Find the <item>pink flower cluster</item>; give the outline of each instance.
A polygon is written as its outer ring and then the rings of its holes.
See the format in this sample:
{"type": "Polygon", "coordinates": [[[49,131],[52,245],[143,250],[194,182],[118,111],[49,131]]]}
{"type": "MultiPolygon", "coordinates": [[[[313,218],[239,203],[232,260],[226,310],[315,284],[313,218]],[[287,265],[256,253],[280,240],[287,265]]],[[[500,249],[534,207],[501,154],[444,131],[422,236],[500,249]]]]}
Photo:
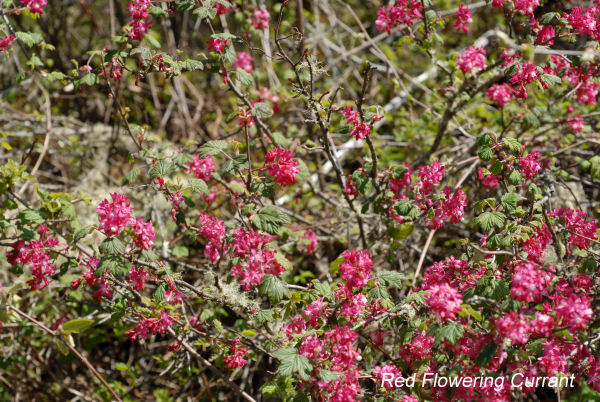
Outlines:
{"type": "Polygon", "coordinates": [[[431,358],[432,354],[432,349],[435,339],[433,336],[427,336],[426,331],[422,331],[414,330],[415,335],[409,343],[402,345],[399,351],[399,355],[401,359],[409,364],[418,361],[431,358]]]}
{"type": "Polygon", "coordinates": [[[391,29],[401,25],[411,26],[416,19],[420,19],[423,6],[421,2],[417,0],[397,0],[394,6],[385,6],[379,9],[377,13],[376,27],[379,31],[384,32],[391,33],[391,29]]]}
{"type": "Polygon", "coordinates": [[[347,327],[337,326],[325,332],[322,340],[315,335],[311,335],[304,338],[299,349],[299,354],[310,359],[313,366],[313,373],[310,380],[303,382],[302,387],[310,387],[309,391],[312,397],[317,400],[324,400],[336,402],[346,402],[355,400],[361,389],[359,382],[360,374],[360,368],[358,364],[361,358],[361,351],[353,344],[359,335],[347,327]],[[319,373],[325,368],[340,375],[336,379],[329,381],[319,379],[319,373]],[[324,364],[325,360],[331,363],[328,366],[324,364]]]}
{"type": "Polygon", "coordinates": [[[586,220],[588,214],[582,211],[575,209],[556,208],[550,214],[552,217],[564,219],[566,228],[569,232],[568,239],[568,245],[574,245],[581,249],[587,248],[592,240],[598,240],[597,233],[598,228],[597,223],[594,219],[586,220]]]}
{"type": "Polygon", "coordinates": [[[298,167],[298,161],[292,157],[295,155],[290,150],[280,147],[276,147],[268,151],[265,157],[265,165],[268,169],[268,174],[274,178],[274,181],[278,183],[282,186],[288,186],[298,182],[297,175],[300,171],[298,167]]]}
{"type": "MultiPolygon", "coordinates": [[[[94,300],[100,302],[104,296],[108,299],[112,299],[112,292],[110,284],[106,278],[106,274],[110,273],[110,270],[108,270],[102,275],[96,275],[96,269],[100,259],[92,258],[84,263],[88,266],[88,271],[83,274],[83,278],[88,286],[98,286],[93,296],[94,300]]],[[[72,282],[72,288],[78,288],[81,282],[81,279],[72,282]]]]}
{"type": "MultiPolygon", "coordinates": [[[[444,166],[438,161],[434,160],[431,164],[423,167],[419,167],[417,171],[417,180],[415,184],[411,185],[412,181],[410,177],[411,172],[410,168],[405,167],[406,171],[399,178],[395,172],[392,176],[390,183],[390,188],[395,194],[394,202],[401,201],[407,199],[412,199],[415,205],[419,210],[424,211],[430,210],[427,223],[430,228],[440,228],[444,220],[448,220],[452,223],[457,223],[464,217],[464,207],[468,205],[466,201],[466,195],[462,189],[453,190],[450,186],[445,186],[439,193],[435,194],[434,189],[440,184],[445,172],[444,166]]],[[[389,207],[392,218],[402,223],[407,218],[399,216],[393,214],[393,207],[389,207]]]]}
{"type": "Polygon", "coordinates": [[[263,8],[258,8],[253,12],[252,17],[252,24],[255,28],[260,30],[267,29],[269,26],[269,13],[267,9],[263,8]]]}
{"type": "Polygon", "coordinates": [[[313,254],[316,249],[317,249],[318,243],[317,237],[314,231],[310,229],[305,231],[303,238],[299,243],[299,249],[304,252],[308,254],[313,254]]]}
{"type": "Polygon", "coordinates": [[[217,262],[220,259],[223,252],[223,247],[225,236],[225,227],[224,222],[207,213],[201,213],[199,216],[200,222],[199,235],[205,238],[207,242],[205,246],[204,255],[213,263],[217,262]]]}
{"type": "Polygon", "coordinates": [[[233,369],[241,367],[247,364],[247,360],[243,357],[247,356],[249,348],[240,347],[243,345],[239,339],[235,339],[233,343],[229,347],[229,355],[224,357],[224,362],[225,366],[229,369],[233,369]]]}
{"type": "Polygon", "coordinates": [[[126,333],[126,335],[131,341],[135,341],[139,339],[145,339],[151,335],[149,334],[154,334],[154,335],[165,332],[171,325],[175,321],[168,311],[160,311],[159,316],[157,317],[152,317],[148,318],[140,315],[137,325],[126,333]]]}
{"type": "Polygon", "coordinates": [[[148,250],[153,243],[155,236],[155,230],[152,224],[152,221],[144,222],[142,218],[134,219],[131,215],[133,211],[130,205],[129,198],[123,194],[115,193],[111,193],[112,202],[105,198],[99,205],[97,209],[99,224],[98,230],[102,231],[107,237],[114,237],[119,235],[127,226],[131,226],[134,236],[134,244],[141,249],[148,250]]]}
{"type": "Polygon", "coordinates": [[[458,9],[455,14],[456,22],[455,20],[454,26],[458,31],[462,31],[466,33],[469,31],[469,27],[472,21],[471,11],[461,3],[458,9]]]}
{"type": "Polygon", "coordinates": [[[208,50],[213,50],[217,52],[218,53],[222,53],[226,50],[225,49],[228,44],[228,39],[220,39],[211,37],[206,43],[208,44],[208,50]]]}
{"type": "Polygon", "coordinates": [[[366,123],[361,121],[360,116],[358,112],[352,110],[350,106],[345,107],[341,112],[346,118],[348,124],[352,126],[352,129],[350,133],[350,137],[355,137],[357,140],[366,138],[371,132],[371,126],[366,123]]]}
{"type": "Polygon", "coordinates": [[[438,285],[449,284],[463,292],[469,288],[475,288],[479,279],[485,274],[485,267],[473,268],[468,265],[467,261],[450,256],[444,260],[436,262],[424,272],[422,284],[422,288],[426,289],[432,286],[438,285]]]}
{"type": "Polygon", "coordinates": [[[268,248],[265,246],[273,240],[272,236],[261,234],[251,229],[238,228],[234,233],[234,240],[233,247],[235,256],[240,258],[241,260],[237,265],[233,267],[231,275],[239,278],[239,282],[243,286],[245,290],[249,290],[255,285],[259,284],[264,276],[267,274],[278,276],[285,272],[285,268],[277,262],[275,255],[277,251],[268,248]]]}
{"type": "Polygon", "coordinates": [[[200,159],[199,154],[195,154],[192,162],[188,162],[185,164],[187,167],[187,174],[192,173],[195,178],[201,179],[205,181],[208,181],[212,179],[212,176],[215,171],[215,165],[213,160],[210,155],[200,159]]]}
{"type": "Polygon", "coordinates": [[[253,64],[252,63],[254,59],[249,53],[245,52],[239,52],[235,60],[232,65],[232,68],[237,69],[235,68],[240,68],[248,73],[252,73],[254,70],[253,64]]]}
{"type": "Polygon", "coordinates": [[[482,183],[484,187],[489,188],[493,188],[497,186],[499,182],[498,181],[501,177],[502,176],[495,175],[488,172],[487,175],[481,167],[478,171],[478,178],[482,183]]]}
{"type": "Polygon", "coordinates": [[[47,5],[48,1],[49,0],[21,0],[21,4],[27,7],[28,7],[29,11],[34,14],[43,14],[44,12],[43,8],[47,5]]]}
{"type": "Polygon", "coordinates": [[[370,253],[366,250],[345,250],[340,257],[345,259],[339,266],[340,275],[345,281],[345,285],[344,290],[347,297],[351,297],[354,290],[363,288],[367,283],[373,264],[370,253]]]}
{"type": "Polygon", "coordinates": [[[439,285],[433,285],[426,288],[429,293],[426,297],[426,302],[431,309],[431,311],[443,321],[450,319],[456,319],[456,314],[461,310],[462,296],[459,290],[446,283],[439,285]]]}
{"type": "Polygon", "coordinates": [[[513,281],[510,296],[516,300],[523,302],[540,302],[542,298],[547,292],[555,276],[552,272],[547,272],[555,270],[551,266],[544,269],[533,264],[520,262],[514,269],[512,277],[513,281]]]}
{"type": "Polygon", "coordinates": [[[486,92],[488,99],[493,102],[497,104],[499,107],[503,107],[507,104],[511,102],[513,98],[513,90],[511,86],[505,83],[501,84],[493,84],[486,92]]]}
{"type": "Polygon", "coordinates": [[[485,49],[473,46],[469,46],[457,59],[456,63],[459,68],[464,74],[472,72],[476,72],[485,69],[486,65],[486,53],[485,49]]]}
{"type": "Polygon", "coordinates": [[[141,267],[136,268],[133,264],[129,273],[130,282],[133,286],[133,289],[143,291],[145,288],[145,283],[147,282],[150,275],[150,272],[141,267]]]}
{"type": "Polygon", "coordinates": [[[97,209],[98,218],[100,224],[98,229],[104,233],[107,237],[113,237],[118,235],[129,225],[134,221],[131,215],[133,211],[130,205],[129,199],[126,195],[117,193],[110,193],[113,202],[109,202],[108,199],[104,199],[99,205],[97,209]]]}
{"type": "Polygon", "coordinates": [[[129,29],[130,36],[132,40],[142,40],[144,34],[150,30],[152,23],[149,18],[149,9],[152,5],[151,0],[132,0],[128,6],[128,12],[132,20],[129,25],[130,31],[129,29]]]}
{"type": "Polygon", "coordinates": [[[527,179],[531,180],[541,169],[541,165],[539,159],[540,154],[538,150],[534,150],[519,161],[519,165],[523,174],[524,174],[527,179]]]}
{"type": "Polygon", "coordinates": [[[26,281],[31,290],[43,289],[49,285],[49,277],[55,273],[56,267],[51,261],[49,250],[59,244],[58,239],[49,236],[48,229],[45,225],[40,225],[39,232],[40,240],[26,242],[22,240],[18,240],[11,245],[12,250],[7,250],[6,255],[8,263],[14,266],[20,264],[29,265],[33,279],[26,281]]]}
{"type": "Polygon", "coordinates": [[[517,87],[514,93],[518,98],[527,99],[528,97],[526,86],[529,84],[534,82],[540,78],[540,72],[535,64],[531,62],[527,62],[518,65],[515,70],[514,74],[510,78],[510,83],[517,87]]]}
{"type": "Polygon", "coordinates": [[[521,314],[516,313],[515,311],[511,311],[499,319],[495,320],[495,325],[500,336],[510,340],[512,345],[525,344],[529,340],[530,332],[530,325],[526,318],[521,314]]]}
{"type": "Polygon", "coordinates": [[[0,51],[7,51],[7,50],[14,41],[16,38],[12,35],[7,35],[9,36],[0,37],[0,51]]]}

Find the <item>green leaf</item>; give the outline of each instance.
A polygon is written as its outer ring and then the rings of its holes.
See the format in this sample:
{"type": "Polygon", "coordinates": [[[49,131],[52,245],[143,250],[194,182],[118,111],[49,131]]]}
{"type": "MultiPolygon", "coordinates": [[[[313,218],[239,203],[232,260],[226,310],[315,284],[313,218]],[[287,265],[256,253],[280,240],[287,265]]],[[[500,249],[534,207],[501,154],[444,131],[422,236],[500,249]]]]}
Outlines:
{"type": "Polygon", "coordinates": [[[492,228],[496,226],[496,227],[501,228],[504,224],[505,220],[505,216],[503,213],[494,211],[495,212],[485,212],[477,217],[476,217],[474,221],[477,225],[481,227],[484,232],[489,232],[492,228]]]}
{"type": "Polygon", "coordinates": [[[194,10],[193,14],[197,15],[200,19],[214,19],[217,14],[217,10],[209,4],[203,4],[203,6],[198,8],[194,10]]]}
{"type": "Polygon", "coordinates": [[[484,367],[488,365],[491,361],[497,350],[497,344],[492,340],[482,349],[476,358],[475,362],[478,367],[484,367]]]}
{"type": "Polygon", "coordinates": [[[283,297],[289,294],[287,287],[283,281],[277,277],[270,274],[264,276],[259,286],[259,295],[267,295],[273,304],[277,303],[283,299],[283,297]]]}
{"type": "Polygon", "coordinates": [[[189,59],[185,60],[181,61],[180,60],[179,65],[182,70],[193,72],[191,71],[202,70],[204,67],[203,63],[197,60],[189,59]]]}
{"type": "Polygon", "coordinates": [[[280,360],[280,365],[278,371],[279,374],[283,376],[291,376],[296,373],[299,374],[302,379],[308,380],[312,371],[312,366],[307,357],[299,355],[297,349],[290,347],[285,347],[277,350],[273,352],[273,356],[280,360]]]}
{"type": "Polygon", "coordinates": [[[412,233],[414,229],[414,225],[410,223],[398,224],[394,223],[389,226],[388,231],[389,235],[394,239],[399,240],[404,239],[412,233]]]}
{"type": "Polygon", "coordinates": [[[520,194],[512,193],[506,193],[508,194],[504,194],[501,198],[501,202],[503,206],[504,209],[508,211],[512,211],[516,209],[517,207],[517,203],[524,198],[519,195],[520,194]]]}
{"type": "Polygon", "coordinates": [[[325,282],[321,282],[316,279],[312,279],[312,283],[316,291],[321,295],[331,300],[334,294],[329,283],[325,282]]]}
{"type": "Polygon", "coordinates": [[[555,75],[549,74],[542,74],[541,76],[541,80],[549,85],[559,85],[562,83],[562,79],[559,77],[555,75]]]}
{"type": "Polygon", "coordinates": [[[43,41],[43,36],[37,33],[23,32],[16,32],[15,34],[17,38],[23,42],[23,43],[29,47],[31,47],[43,41]]]}
{"type": "Polygon", "coordinates": [[[141,171],[137,168],[133,168],[122,178],[121,183],[122,186],[126,185],[131,184],[135,181],[141,171]]]}
{"type": "Polygon", "coordinates": [[[99,251],[104,254],[112,254],[112,255],[121,253],[125,251],[125,245],[119,238],[113,237],[115,238],[107,238],[101,243],[99,247],[99,251]]]}
{"type": "Polygon", "coordinates": [[[254,80],[252,75],[246,71],[240,68],[236,68],[236,76],[239,82],[244,86],[250,86],[253,84],[254,80]]]}
{"type": "Polygon", "coordinates": [[[375,286],[369,290],[369,295],[374,299],[388,299],[389,295],[385,287],[383,286],[375,286]]]}
{"type": "Polygon", "coordinates": [[[213,140],[215,141],[210,141],[202,145],[199,149],[199,153],[201,157],[205,157],[210,155],[212,156],[220,154],[223,149],[227,148],[228,144],[226,141],[220,140],[213,140]]]}
{"type": "Polygon", "coordinates": [[[414,302],[418,304],[424,304],[425,300],[425,296],[430,293],[427,291],[421,291],[417,292],[411,292],[405,299],[405,303],[411,304],[410,303],[414,302]]]}
{"type": "Polygon", "coordinates": [[[85,84],[90,87],[94,85],[99,83],[100,81],[99,77],[95,74],[93,73],[89,73],[85,75],[79,80],[80,85],[81,84],[85,84]]]}
{"type": "Polygon", "coordinates": [[[380,271],[376,273],[378,280],[385,286],[394,286],[399,288],[402,287],[402,281],[405,277],[401,273],[394,271],[383,270],[385,271],[380,271]]]}
{"type": "Polygon", "coordinates": [[[493,157],[493,150],[490,148],[486,146],[481,148],[478,153],[480,159],[484,161],[488,161],[492,159],[493,157]]]}
{"type": "Polygon", "coordinates": [[[90,319],[76,319],[65,322],[62,327],[65,333],[78,333],[82,332],[94,324],[94,320],[90,319]]]}
{"type": "Polygon", "coordinates": [[[105,274],[108,269],[114,274],[118,275],[122,275],[128,272],[128,265],[126,260],[121,257],[117,255],[108,255],[101,258],[95,271],[95,276],[99,277],[105,274]]]}
{"type": "Polygon", "coordinates": [[[190,187],[191,188],[193,192],[198,193],[208,194],[209,193],[209,189],[205,181],[201,179],[192,178],[188,179],[188,180],[190,187]]]}
{"type": "Polygon", "coordinates": [[[449,342],[449,343],[453,345],[457,342],[464,332],[464,328],[461,324],[452,322],[440,329],[436,337],[437,343],[441,342],[445,340],[449,342]]]}
{"type": "Polygon", "coordinates": [[[19,213],[18,217],[21,222],[27,224],[40,224],[44,223],[45,219],[43,214],[40,211],[31,209],[27,209],[19,213]]]}
{"type": "Polygon", "coordinates": [[[515,153],[518,153],[522,151],[522,146],[520,142],[517,139],[509,137],[506,137],[502,139],[503,146],[507,148],[511,151],[515,153]]]}
{"type": "Polygon", "coordinates": [[[319,374],[319,378],[323,381],[328,382],[334,381],[342,374],[341,372],[337,372],[324,369],[322,369],[319,374]]]}
{"type": "Polygon", "coordinates": [[[169,175],[173,172],[175,171],[175,167],[173,165],[169,164],[168,165],[163,161],[158,161],[156,165],[149,171],[149,175],[153,178],[159,177],[164,177],[169,175]]]}
{"type": "Polygon", "coordinates": [[[274,254],[274,258],[277,263],[287,270],[291,270],[293,267],[291,262],[287,259],[285,255],[284,256],[281,252],[277,252],[274,254]]]}
{"type": "Polygon", "coordinates": [[[149,14],[154,17],[167,16],[169,15],[160,7],[156,6],[150,6],[148,10],[149,14]]]}
{"type": "Polygon", "coordinates": [[[76,243],[83,239],[86,236],[91,233],[95,229],[91,226],[85,226],[79,230],[74,233],[73,238],[73,243],[76,243]]]}
{"type": "Polygon", "coordinates": [[[254,226],[259,229],[271,234],[277,234],[280,224],[290,223],[291,221],[288,215],[283,212],[279,207],[271,205],[262,208],[251,219],[254,226]]]}
{"type": "Polygon", "coordinates": [[[187,11],[193,9],[195,4],[195,0],[176,0],[176,3],[178,10],[187,11]]]}
{"type": "Polygon", "coordinates": [[[150,34],[145,34],[144,37],[148,42],[152,46],[157,49],[160,49],[161,47],[161,43],[150,34]]]}
{"type": "Polygon", "coordinates": [[[539,20],[539,23],[543,25],[549,25],[557,14],[556,12],[549,12],[542,15],[539,20]]]}
{"type": "Polygon", "coordinates": [[[257,102],[259,103],[254,104],[252,111],[253,114],[258,117],[265,118],[272,116],[273,112],[271,106],[266,103],[262,102],[257,102]]]}
{"type": "Polygon", "coordinates": [[[158,286],[157,286],[153,294],[153,296],[154,300],[158,303],[161,303],[164,299],[164,298],[166,287],[165,283],[162,283],[158,286]]]}
{"type": "Polygon", "coordinates": [[[274,320],[275,316],[275,313],[273,309],[265,309],[267,310],[262,310],[257,313],[255,319],[258,325],[261,325],[266,322],[270,322],[274,320]]]}

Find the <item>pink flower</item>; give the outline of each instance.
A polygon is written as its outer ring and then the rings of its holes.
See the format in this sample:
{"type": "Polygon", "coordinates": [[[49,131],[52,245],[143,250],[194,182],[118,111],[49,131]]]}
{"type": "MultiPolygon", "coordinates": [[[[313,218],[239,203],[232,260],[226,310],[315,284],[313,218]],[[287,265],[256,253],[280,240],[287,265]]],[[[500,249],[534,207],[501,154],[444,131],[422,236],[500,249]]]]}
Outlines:
{"type": "Polygon", "coordinates": [[[318,243],[317,237],[314,231],[309,229],[304,232],[304,237],[299,244],[299,249],[303,251],[308,254],[313,254],[317,247],[318,243]]]}
{"type": "Polygon", "coordinates": [[[346,282],[345,287],[347,296],[349,297],[354,289],[364,287],[368,280],[373,264],[370,254],[367,250],[346,250],[340,255],[344,260],[339,266],[339,271],[341,276],[346,282]]]}
{"type": "Polygon", "coordinates": [[[240,283],[245,290],[249,290],[255,285],[259,284],[264,276],[268,274],[279,276],[285,271],[285,267],[278,263],[275,257],[276,251],[266,248],[265,245],[271,242],[274,237],[261,234],[251,229],[240,229],[235,230],[233,237],[234,239],[233,248],[235,256],[240,258],[240,262],[233,267],[231,275],[239,278],[240,283]]]}
{"type": "Polygon", "coordinates": [[[355,196],[357,195],[357,191],[355,185],[353,181],[352,176],[349,176],[347,181],[346,181],[344,190],[346,195],[350,195],[355,196]]]}
{"type": "Polygon", "coordinates": [[[152,4],[150,0],[134,0],[128,4],[128,12],[132,20],[129,25],[130,36],[132,40],[141,40],[146,32],[148,32],[152,25],[151,21],[149,21],[149,15],[148,11],[152,4]]]}
{"type": "Polygon", "coordinates": [[[243,127],[251,127],[254,123],[254,119],[250,111],[245,109],[241,109],[238,113],[237,120],[240,126],[243,127]]]}
{"type": "Polygon", "coordinates": [[[97,209],[98,218],[100,224],[98,229],[103,232],[106,236],[111,237],[119,235],[123,229],[131,223],[133,223],[132,210],[129,199],[127,196],[115,192],[110,194],[113,201],[109,203],[108,199],[104,199],[99,205],[97,209]]]}
{"type": "Polygon", "coordinates": [[[200,158],[198,153],[194,157],[192,162],[188,162],[185,164],[188,168],[186,173],[188,174],[192,173],[195,178],[201,179],[205,181],[209,181],[215,171],[215,166],[212,157],[209,155],[204,158],[200,158]]]}
{"type": "Polygon", "coordinates": [[[229,348],[229,355],[224,358],[224,363],[227,368],[232,369],[244,366],[248,362],[244,358],[248,353],[249,348],[241,348],[242,342],[237,338],[229,348]]]}
{"type": "Polygon", "coordinates": [[[486,92],[487,96],[491,101],[496,103],[499,107],[503,107],[512,101],[513,93],[513,89],[508,84],[505,83],[501,84],[493,84],[486,92]]]}
{"type": "Polygon", "coordinates": [[[423,7],[421,2],[417,0],[397,0],[395,6],[384,6],[378,10],[377,15],[376,26],[379,31],[384,32],[391,33],[391,29],[400,25],[405,25],[409,26],[413,24],[414,20],[421,18],[421,14],[423,7]]]}
{"type": "Polygon", "coordinates": [[[545,25],[537,32],[537,37],[535,41],[536,44],[541,44],[548,45],[550,46],[554,44],[555,30],[553,26],[551,25],[545,25]]]}
{"type": "Polygon", "coordinates": [[[200,213],[199,217],[200,221],[200,227],[198,231],[199,235],[208,240],[205,246],[204,255],[213,263],[217,262],[220,258],[223,251],[223,247],[225,236],[225,228],[224,221],[220,220],[213,216],[207,213],[200,213]]]}
{"type": "Polygon", "coordinates": [[[597,20],[595,7],[586,9],[579,7],[573,7],[570,13],[564,13],[562,17],[567,19],[569,23],[579,35],[584,36],[588,35],[597,39],[599,27],[597,20]]]}
{"type": "Polygon", "coordinates": [[[558,344],[554,338],[552,338],[542,343],[544,347],[542,356],[538,358],[538,363],[547,375],[557,375],[558,373],[562,373],[566,375],[569,371],[568,357],[570,352],[565,346],[558,344]]]}
{"type": "Polygon", "coordinates": [[[577,90],[575,96],[578,102],[585,105],[596,105],[596,99],[598,91],[600,88],[600,84],[596,82],[588,81],[583,82],[577,90]]]}
{"type": "Polygon", "coordinates": [[[0,51],[7,51],[8,48],[16,38],[12,35],[7,35],[9,36],[0,37],[0,51]]]}
{"type": "Polygon", "coordinates": [[[399,356],[409,364],[413,362],[425,359],[429,359],[432,355],[432,349],[435,339],[433,336],[427,336],[425,330],[422,331],[414,330],[415,335],[410,342],[400,347],[399,356]]]}
{"type": "Polygon", "coordinates": [[[43,8],[47,5],[48,1],[49,0],[21,0],[21,4],[27,7],[28,7],[29,11],[34,14],[43,14],[44,12],[43,8]]]}
{"type": "Polygon", "coordinates": [[[588,214],[582,211],[575,209],[556,208],[551,212],[551,216],[564,219],[567,229],[571,232],[568,236],[568,245],[574,245],[581,249],[587,248],[590,244],[590,239],[597,240],[597,222],[593,219],[588,220],[584,219],[588,214]]]}
{"type": "Polygon", "coordinates": [[[539,6],[539,0],[514,0],[514,3],[515,9],[521,11],[524,15],[529,16],[533,16],[533,10],[539,6]]]}
{"type": "Polygon", "coordinates": [[[482,183],[484,187],[489,188],[493,188],[497,186],[498,185],[498,181],[501,177],[496,175],[490,174],[484,175],[483,169],[480,168],[478,172],[478,179],[483,182],[482,183]]]}
{"type": "Polygon", "coordinates": [[[450,220],[450,223],[455,224],[459,222],[464,216],[464,207],[468,205],[466,201],[466,195],[463,190],[459,189],[454,193],[451,187],[447,186],[442,191],[446,198],[442,202],[442,209],[445,218],[450,220]]]}
{"type": "Polygon", "coordinates": [[[404,190],[409,188],[411,183],[412,170],[408,164],[402,163],[403,166],[406,171],[398,175],[397,172],[393,172],[391,177],[389,181],[389,186],[391,191],[395,194],[400,194],[404,190]]]}
{"type": "Polygon", "coordinates": [[[581,114],[577,114],[573,116],[572,116],[567,119],[567,123],[569,127],[572,132],[577,132],[582,130],[584,126],[584,121],[581,114]]]}
{"type": "Polygon", "coordinates": [[[6,254],[7,260],[11,265],[15,266],[19,264],[28,265],[30,269],[33,279],[26,281],[31,290],[43,289],[49,285],[50,276],[54,274],[56,270],[56,266],[51,261],[50,250],[58,245],[58,238],[49,237],[46,225],[41,225],[39,229],[40,240],[26,242],[22,240],[18,240],[11,245],[12,250],[7,250],[6,254]]]}
{"type": "Polygon", "coordinates": [[[254,12],[252,16],[252,24],[255,28],[260,30],[269,28],[269,13],[267,9],[263,8],[259,8],[254,11],[254,12]]]}
{"type": "Polygon", "coordinates": [[[513,272],[513,280],[511,288],[511,297],[518,301],[527,302],[540,302],[547,289],[549,288],[554,277],[554,275],[545,271],[533,264],[529,263],[518,263],[513,272]]]}
{"type": "Polygon", "coordinates": [[[132,265],[129,274],[130,281],[133,285],[134,290],[145,290],[145,283],[147,282],[151,272],[146,271],[143,267],[136,267],[132,265]]]}
{"type": "Polygon", "coordinates": [[[523,344],[529,340],[530,332],[530,327],[529,323],[524,316],[513,311],[511,311],[502,318],[495,320],[495,324],[499,334],[501,337],[509,339],[512,345],[523,344]]]}
{"type": "Polygon", "coordinates": [[[457,65],[464,74],[471,72],[474,72],[482,70],[486,67],[486,51],[482,48],[470,46],[458,57],[457,61],[457,65]]]}
{"type": "Polygon", "coordinates": [[[393,388],[393,382],[397,377],[401,377],[403,372],[395,366],[389,365],[384,365],[383,367],[375,366],[372,373],[376,380],[376,386],[378,389],[382,383],[384,385],[385,389],[389,390],[393,388]],[[390,377],[394,380],[389,381],[390,377]],[[384,378],[387,381],[383,382],[384,378]]]}
{"type": "Polygon", "coordinates": [[[534,150],[519,161],[519,165],[521,168],[523,173],[527,179],[532,179],[534,175],[536,175],[541,169],[541,165],[538,159],[539,155],[539,151],[534,150]]]}
{"type": "Polygon", "coordinates": [[[456,21],[453,26],[459,31],[468,32],[469,30],[469,26],[472,22],[472,18],[470,10],[461,3],[455,15],[456,21]]]}
{"type": "Polygon", "coordinates": [[[219,53],[225,52],[225,48],[228,44],[228,39],[219,39],[211,37],[211,39],[206,42],[208,45],[208,50],[213,50],[219,53]]]}
{"type": "Polygon", "coordinates": [[[438,185],[441,181],[445,172],[444,166],[438,160],[433,160],[431,165],[426,166],[418,168],[417,175],[421,181],[417,185],[422,195],[428,195],[433,191],[434,187],[438,185]]]}
{"type": "Polygon", "coordinates": [[[350,137],[355,137],[357,140],[366,138],[370,134],[371,130],[371,126],[364,122],[361,122],[359,113],[352,110],[350,106],[345,107],[341,112],[346,118],[348,124],[353,126],[353,127],[350,133],[350,137]]]}
{"type": "Polygon", "coordinates": [[[426,289],[429,293],[426,297],[426,303],[430,306],[432,313],[439,317],[444,321],[448,319],[456,319],[456,313],[461,312],[462,296],[458,290],[447,283],[439,285],[434,285],[426,289]]]}
{"type": "Polygon", "coordinates": [[[298,167],[298,161],[292,158],[294,155],[290,150],[279,147],[277,147],[270,150],[265,156],[265,165],[268,169],[268,174],[274,178],[274,181],[283,186],[288,186],[298,182],[297,175],[300,171],[298,167]]]}
{"type": "Polygon", "coordinates": [[[144,222],[142,218],[138,218],[138,221],[133,222],[132,226],[135,236],[134,241],[135,245],[141,249],[148,250],[153,243],[155,236],[155,230],[153,226],[152,221],[144,222]]]}
{"type": "Polygon", "coordinates": [[[233,69],[239,68],[249,73],[253,73],[254,69],[252,62],[254,59],[249,53],[245,52],[239,52],[235,60],[232,65],[233,69]]]}
{"type": "Polygon", "coordinates": [[[517,85],[518,89],[515,91],[515,95],[520,98],[527,99],[526,85],[530,84],[538,79],[540,73],[538,69],[535,64],[531,62],[527,62],[518,65],[514,74],[510,79],[510,81],[513,85],[517,85]]]}

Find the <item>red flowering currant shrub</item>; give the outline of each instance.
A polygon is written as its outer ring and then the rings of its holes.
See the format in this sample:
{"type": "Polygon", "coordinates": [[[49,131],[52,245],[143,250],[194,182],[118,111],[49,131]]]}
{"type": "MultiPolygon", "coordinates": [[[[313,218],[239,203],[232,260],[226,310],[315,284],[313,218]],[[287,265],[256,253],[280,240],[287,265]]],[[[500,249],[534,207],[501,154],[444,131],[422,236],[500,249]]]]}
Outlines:
{"type": "Polygon", "coordinates": [[[0,285],[0,396],[2,400],[387,400],[597,400],[600,396],[599,244],[600,148],[596,107],[600,82],[600,3],[587,1],[497,0],[467,3],[416,1],[241,1],[211,0],[72,2],[5,0],[0,3],[0,150],[0,285]],[[543,380],[569,378],[568,387],[543,380]],[[414,385],[389,380],[412,377],[414,385]],[[455,379],[448,385],[431,378],[455,379]]]}

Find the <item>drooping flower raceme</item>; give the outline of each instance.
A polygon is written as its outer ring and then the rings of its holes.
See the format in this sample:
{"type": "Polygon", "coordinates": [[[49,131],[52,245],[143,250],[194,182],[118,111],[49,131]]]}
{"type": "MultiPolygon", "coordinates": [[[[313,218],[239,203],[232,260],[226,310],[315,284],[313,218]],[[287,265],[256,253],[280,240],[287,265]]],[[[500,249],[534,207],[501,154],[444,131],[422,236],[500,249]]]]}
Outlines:
{"type": "Polygon", "coordinates": [[[478,47],[470,46],[458,57],[457,61],[457,65],[464,74],[478,71],[483,70],[486,66],[486,53],[485,49],[478,47]]]}
{"type": "Polygon", "coordinates": [[[192,173],[195,178],[201,179],[205,181],[212,179],[212,176],[215,171],[215,166],[212,157],[209,155],[203,158],[200,158],[199,154],[195,154],[192,162],[188,162],[185,164],[188,168],[187,173],[192,173]]]}
{"type": "Polygon", "coordinates": [[[97,209],[98,217],[100,225],[98,229],[103,232],[106,236],[111,237],[119,235],[125,227],[133,222],[132,211],[130,204],[129,198],[123,194],[115,193],[110,194],[113,202],[109,202],[108,199],[104,199],[99,205],[97,209]]]}
{"type": "Polygon", "coordinates": [[[279,147],[277,147],[270,150],[265,156],[265,167],[267,167],[269,175],[273,177],[275,181],[283,186],[288,186],[298,182],[297,175],[300,171],[298,167],[298,161],[293,158],[293,154],[290,150],[279,147]]]}

